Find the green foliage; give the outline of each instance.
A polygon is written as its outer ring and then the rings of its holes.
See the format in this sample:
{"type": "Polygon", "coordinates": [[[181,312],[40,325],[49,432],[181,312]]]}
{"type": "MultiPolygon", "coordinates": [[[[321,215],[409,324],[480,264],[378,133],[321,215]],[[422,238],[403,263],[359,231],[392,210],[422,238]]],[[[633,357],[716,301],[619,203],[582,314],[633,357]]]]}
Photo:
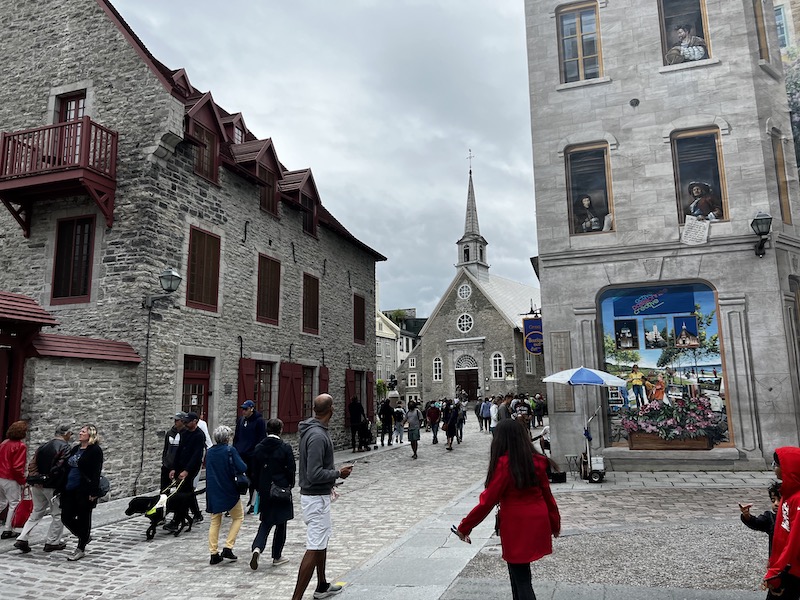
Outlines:
{"type": "Polygon", "coordinates": [[[381,400],[385,398],[388,392],[388,386],[386,382],[382,379],[378,379],[376,382],[376,391],[378,399],[381,400]]]}
{"type": "Polygon", "coordinates": [[[615,340],[609,333],[604,336],[604,353],[607,362],[611,362],[618,366],[628,365],[632,365],[640,362],[640,355],[638,351],[634,350],[622,350],[617,348],[615,340]]]}
{"type": "Polygon", "coordinates": [[[669,338],[669,346],[664,348],[657,362],[658,367],[676,365],[680,367],[682,363],[691,364],[696,364],[702,357],[719,355],[719,341],[718,334],[708,335],[707,329],[713,322],[715,310],[706,315],[701,312],[699,304],[695,304],[693,315],[697,318],[699,344],[699,348],[675,348],[675,333],[674,329],[669,338]]]}

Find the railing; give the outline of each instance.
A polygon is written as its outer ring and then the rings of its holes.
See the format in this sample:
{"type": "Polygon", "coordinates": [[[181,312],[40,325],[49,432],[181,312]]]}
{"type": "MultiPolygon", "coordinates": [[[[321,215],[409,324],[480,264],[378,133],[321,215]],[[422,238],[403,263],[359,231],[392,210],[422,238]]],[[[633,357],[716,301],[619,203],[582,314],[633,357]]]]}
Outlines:
{"type": "Polygon", "coordinates": [[[72,168],[89,168],[112,179],[116,179],[117,133],[91,121],[88,116],[79,120],[11,133],[0,134],[0,179],[34,175],[72,168]]]}

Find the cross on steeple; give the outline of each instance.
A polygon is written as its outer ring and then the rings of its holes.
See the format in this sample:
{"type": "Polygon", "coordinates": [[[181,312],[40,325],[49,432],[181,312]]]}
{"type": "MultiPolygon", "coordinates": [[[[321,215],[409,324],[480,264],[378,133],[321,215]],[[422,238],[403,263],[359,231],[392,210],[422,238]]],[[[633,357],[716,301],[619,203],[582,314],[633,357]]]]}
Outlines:
{"type": "Polygon", "coordinates": [[[472,166],[472,159],[476,156],[472,154],[471,149],[468,149],[468,155],[467,159],[469,160],[469,166],[470,172],[471,174],[472,166]]]}

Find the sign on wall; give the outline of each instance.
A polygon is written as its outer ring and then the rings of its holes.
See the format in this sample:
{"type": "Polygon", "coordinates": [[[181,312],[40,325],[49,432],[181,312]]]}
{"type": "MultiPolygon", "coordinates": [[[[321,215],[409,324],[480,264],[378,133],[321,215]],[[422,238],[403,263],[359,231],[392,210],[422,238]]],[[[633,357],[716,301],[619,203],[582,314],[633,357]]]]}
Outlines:
{"type": "Polygon", "coordinates": [[[525,318],[523,322],[524,341],[526,350],[532,354],[539,355],[543,353],[543,343],[542,320],[541,318],[525,318]]]}

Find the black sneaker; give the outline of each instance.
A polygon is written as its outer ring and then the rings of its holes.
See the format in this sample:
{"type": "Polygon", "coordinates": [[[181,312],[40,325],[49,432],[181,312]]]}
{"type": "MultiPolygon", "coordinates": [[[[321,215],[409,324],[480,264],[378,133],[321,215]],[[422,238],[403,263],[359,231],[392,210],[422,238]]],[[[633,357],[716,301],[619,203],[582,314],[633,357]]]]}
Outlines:
{"type": "Polygon", "coordinates": [[[173,520],[163,526],[163,529],[169,531],[174,532],[178,530],[178,524],[177,522],[173,520]]]}
{"type": "Polygon", "coordinates": [[[225,558],[233,561],[238,560],[237,556],[233,554],[232,549],[228,548],[223,548],[221,555],[222,558],[225,558]]]}
{"type": "Polygon", "coordinates": [[[219,553],[214,554],[210,555],[210,562],[209,564],[213,565],[221,563],[223,560],[219,553]]]}
{"type": "Polygon", "coordinates": [[[44,552],[48,553],[55,551],[60,551],[66,549],[67,545],[64,541],[56,544],[44,544],[44,552]]]}
{"type": "Polygon", "coordinates": [[[252,570],[257,570],[258,568],[258,563],[260,555],[260,551],[259,549],[255,549],[252,553],[251,559],[249,565],[252,570]]]}
{"type": "Polygon", "coordinates": [[[194,523],[201,523],[204,519],[204,518],[202,514],[198,514],[192,517],[193,524],[194,523]]]}
{"type": "Polygon", "coordinates": [[[22,551],[22,553],[27,553],[31,552],[31,549],[28,542],[25,540],[18,540],[14,542],[14,547],[22,551]]]}

